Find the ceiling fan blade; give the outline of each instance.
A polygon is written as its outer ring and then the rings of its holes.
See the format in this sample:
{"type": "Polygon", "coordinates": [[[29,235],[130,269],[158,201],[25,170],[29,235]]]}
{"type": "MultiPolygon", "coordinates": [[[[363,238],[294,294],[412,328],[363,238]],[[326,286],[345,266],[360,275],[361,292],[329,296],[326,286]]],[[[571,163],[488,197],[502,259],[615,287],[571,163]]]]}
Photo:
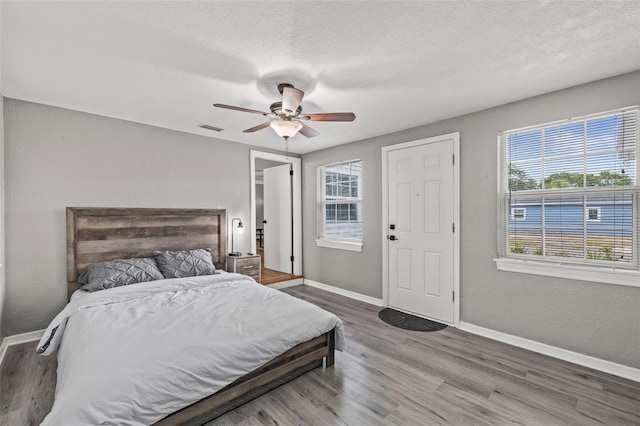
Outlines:
{"type": "Polygon", "coordinates": [[[340,113],[325,113],[305,114],[301,115],[295,118],[302,120],[315,121],[336,121],[349,122],[354,121],[356,117],[354,113],[350,112],[342,112],[340,113]]]}
{"type": "Polygon", "coordinates": [[[247,133],[256,132],[256,131],[269,127],[270,123],[271,122],[266,122],[245,130],[242,132],[247,133]]]}
{"type": "Polygon", "coordinates": [[[308,138],[312,138],[318,135],[320,133],[303,123],[299,123],[302,124],[302,128],[298,132],[308,138]]]}
{"type": "Polygon", "coordinates": [[[221,104],[215,103],[217,104],[213,104],[214,107],[222,108],[236,111],[245,112],[262,115],[266,116],[270,114],[265,112],[239,107],[229,105],[221,104]]]}
{"type": "Polygon", "coordinates": [[[300,104],[304,95],[304,92],[298,89],[291,87],[284,87],[283,90],[282,110],[285,114],[289,116],[294,115],[300,104]]]}

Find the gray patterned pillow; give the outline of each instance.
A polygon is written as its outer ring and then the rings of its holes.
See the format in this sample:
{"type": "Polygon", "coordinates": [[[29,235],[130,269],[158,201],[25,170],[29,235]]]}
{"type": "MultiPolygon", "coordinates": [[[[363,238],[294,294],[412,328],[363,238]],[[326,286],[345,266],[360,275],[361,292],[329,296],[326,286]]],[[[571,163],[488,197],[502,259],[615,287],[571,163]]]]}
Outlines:
{"type": "Polygon", "coordinates": [[[141,258],[121,259],[93,264],[88,267],[78,278],[78,282],[83,284],[82,289],[88,291],[94,291],[133,284],[137,283],[164,279],[153,257],[141,258]]]}
{"type": "Polygon", "coordinates": [[[178,278],[205,275],[211,275],[215,274],[215,267],[212,262],[211,249],[201,249],[174,251],[154,251],[153,255],[161,272],[165,278],[178,278]]]}

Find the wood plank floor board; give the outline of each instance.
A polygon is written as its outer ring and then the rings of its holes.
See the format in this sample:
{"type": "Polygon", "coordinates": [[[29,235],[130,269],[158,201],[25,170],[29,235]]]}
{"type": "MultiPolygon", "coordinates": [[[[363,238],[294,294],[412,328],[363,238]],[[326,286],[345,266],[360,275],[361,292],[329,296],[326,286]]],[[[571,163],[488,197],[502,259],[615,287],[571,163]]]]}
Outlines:
{"type": "MultiPolygon", "coordinates": [[[[331,368],[314,370],[210,422],[208,426],[245,425],[468,425],[640,425],[640,383],[621,378],[498,342],[449,327],[438,332],[424,333],[398,329],[380,321],[377,315],[379,307],[307,286],[303,285],[282,289],[287,293],[313,303],[339,315],[345,323],[346,351],[336,353],[336,364],[331,368]]],[[[55,384],[56,358],[35,356],[35,342],[10,347],[0,370],[0,425],[38,425],[52,405],[55,384]]]]}
{"type": "Polygon", "coordinates": [[[577,399],[566,396],[552,389],[536,386],[528,385],[525,380],[521,382],[515,382],[508,384],[500,384],[495,387],[494,392],[503,395],[508,396],[515,400],[525,400],[537,407],[543,410],[567,421],[571,419],[571,414],[576,412],[577,403],[577,399]]]}
{"type": "Polygon", "coordinates": [[[638,401],[640,406],[640,393],[636,387],[632,386],[619,385],[615,386],[604,385],[602,390],[615,395],[623,396],[627,398],[633,399],[638,401]]]}
{"type": "Polygon", "coordinates": [[[404,398],[400,397],[396,395],[397,387],[372,381],[370,376],[365,375],[357,379],[352,376],[346,376],[340,393],[334,397],[328,406],[333,407],[345,405],[355,405],[361,411],[374,414],[376,419],[384,418],[391,414],[396,408],[404,402],[404,398]],[[383,395],[381,389],[387,389],[383,395]]]}
{"type": "Polygon", "coordinates": [[[423,407],[416,407],[410,404],[406,404],[399,407],[389,416],[385,420],[385,425],[395,425],[399,426],[414,425],[432,425],[437,426],[450,424],[447,420],[443,418],[437,413],[423,407]]]}
{"type": "Polygon", "coordinates": [[[545,387],[551,387],[567,395],[574,395],[579,398],[616,408],[618,410],[640,417],[640,403],[637,398],[632,398],[613,393],[603,389],[594,392],[594,388],[577,384],[568,383],[564,380],[560,380],[551,376],[532,371],[527,376],[527,380],[545,387]]]}
{"type": "MultiPolygon", "coordinates": [[[[391,354],[384,355],[379,352],[354,359],[347,359],[345,363],[351,367],[344,370],[345,380],[358,380],[357,377],[363,377],[375,386],[394,390],[396,395],[407,395],[407,389],[411,390],[414,389],[422,393],[426,391],[431,392],[435,391],[445,380],[442,375],[430,374],[425,374],[425,369],[415,365],[404,362],[391,354]],[[356,364],[358,368],[353,368],[356,364]]],[[[348,346],[347,350],[353,350],[357,345],[353,343],[348,346]]],[[[362,350],[365,350],[366,346],[362,345],[362,350]]]]}
{"type": "MultiPolygon", "coordinates": [[[[417,382],[410,385],[409,388],[415,390],[405,394],[405,403],[407,398],[416,397],[413,401],[419,404],[425,401],[425,406],[421,408],[424,409],[430,406],[433,407],[433,398],[429,395],[426,399],[425,396],[432,392],[436,397],[438,394],[436,390],[442,391],[443,387],[455,388],[455,387],[446,382],[442,383],[442,379],[438,379],[434,388],[430,389],[422,383],[417,382]]],[[[415,369],[414,377],[423,378],[425,370],[415,369]]],[[[382,369],[385,366],[393,366],[394,364],[392,359],[385,359],[382,365],[382,369]]],[[[451,418],[450,416],[449,421],[453,422],[458,421],[465,421],[470,419],[468,418],[451,418]]],[[[471,395],[478,392],[476,392],[460,389],[461,392],[471,395]]],[[[474,423],[481,423],[483,422],[481,418],[474,418],[474,423]]],[[[478,399],[486,402],[487,397],[483,396],[478,399]]],[[[463,383],[462,387],[468,389],[468,383],[463,383]]],[[[374,361],[369,357],[368,361],[370,364],[374,361]]],[[[495,422],[496,418],[490,419],[489,422],[495,422]]],[[[433,362],[437,364],[437,360],[433,362]]],[[[405,382],[405,389],[407,384],[406,382],[405,382]]],[[[394,379],[388,379],[391,381],[394,379]]],[[[467,373],[462,373],[464,375],[467,373]]]]}
{"type": "Polygon", "coordinates": [[[579,400],[577,407],[577,412],[602,424],[617,425],[640,425],[640,416],[627,413],[596,401],[588,401],[579,400]]]}
{"type": "Polygon", "coordinates": [[[359,381],[355,380],[350,376],[345,376],[345,381],[348,385],[344,387],[344,392],[335,399],[350,403],[354,402],[369,407],[383,418],[390,415],[403,405],[410,403],[415,406],[421,405],[421,398],[426,393],[430,393],[431,390],[425,387],[422,393],[416,392],[404,392],[405,389],[396,382],[385,383],[375,379],[381,379],[381,377],[371,380],[371,375],[365,376],[359,381]]]}
{"type": "Polygon", "coordinates": [[[593,424],[592,422],[578,421],[578,419],[567,419],[565,413],[547,409],[547,408],[535,402],[495,391],[489,398],[489,402],[493,405],[498,406],[510,411],[519,423],[527,425],[584,425],[593,424]]]}
{"type": "Polygon", "coordinates": [[[496,347],[492,347],[495,342],[485,338],[480,338],[471,342],[469,340],[464,333],[450,333],[441,335],[443,342],[440,348],[453,356],[463,358],[473,363],[481,362],[496,371],[501,371],[510,375],[515,375],[524,377],[530,369],[518,359],[514,354],[510,356],[500,351],[496,351],[496,347]]]}
{"type": "MultiPolygon", "coordinates": [[[[427,374],[442,379],[461,388],[470,390],[488,397],[493,390],[494,385],[486,380],[488,374],[480,374],[479,368],[474,370],[471,366],[452,358],[446,352],[442,352],[435,341],[430,347],[426,347],[421,344],[416,344],[415,340],[406,340],[400,345],[388,345],[376,348],[377,352],[386,356],[386,365],[393,365],[397,363],[412,366],[416,372],[422,372],[420,376],[427,374]],[[399,346],[403,350],[398,350],[399,346]]],[[[370,347],[367,342],[363,343],[364,348],[370,347]]]]}
{"type": "Polygon", "coordinates": [[[487,425],[504,424],[513,423],[512,414],[507,410],[503,410],[498,406],[492,405],[487,403],[487,398],[453,386],[445,382],[439,388],[432,396],[429,401],[442,401],[442,406],[446,408],[453,404],[457,405],[460,409],[456,412],[452,412],[444,414],[452,424],[473,424],[478,425],[482,424],[487,425]]]}
{"type": "MultiPolygon", "coordinates": [[[[520,368],[525,373],[531,368],[530,365],[534,365],[536,369],[542,372],[547,371],[552,372],[556,375],[561,375],[572,381],[579,380],[588,383],[596,383],[596,385],[601,387],[603,381],[614,380],[614,383],[636,383],[629,380],[613,376],[594,370],[534,352],[524,351],[520,348],[479,336],[471,342],[467,337],[467,333],[456,333],[455,337],[460,337],[460,342],[462,347],[467,346],[473,347],[485,359],[494,359],[502,363],[520,368]],[[529,362],[525,363],[521,361],[522,357],[526,357],[529,362]]],[[[456,351],[460,348],[456,346],[456,351]]]]}
{"type": "Polygon", "coordinates": [[[40,357],[35,352],[36,342],[31,342],[20,345],[13,346],[7,351],[0,370],[0,424],[14,425],[39,425],[49,411],[53,402],[55,386],[55,375],[57,364],[56,357],[40,357]]]}
{"type": "Polygon", "coordinates": [[[444,383],[433,396],[442,398],[454,404],[463,404],[468,408],[462,411],[474,412],[480,418],[492,424],[516,424],[521,423],[521,418],[512,410],[500,404],[496,404],[488,398],[484,398],[466,391],[444,383]]]}

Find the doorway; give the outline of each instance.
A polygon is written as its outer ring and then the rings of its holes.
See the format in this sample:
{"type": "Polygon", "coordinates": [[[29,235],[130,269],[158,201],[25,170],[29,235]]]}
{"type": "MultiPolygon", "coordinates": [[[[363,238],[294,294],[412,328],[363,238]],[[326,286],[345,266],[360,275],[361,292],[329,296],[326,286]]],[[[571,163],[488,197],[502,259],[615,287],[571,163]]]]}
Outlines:
{"type": "Polygon", "coordinates": [[[457,326],[459,322],[459,163],[459,132],[382,148],[383,178],[383,294],[385,306],[414,314],[440,322],[457,326]]]}
{"type": "Polygon", "coordinates": [[[261,254],[263,265],[262,282],[266,284],[300,278],[302,270],[301,245],[301,160],[298,158],[251,150],[250,155],[251,190],[251,244],[253,253],[261,254]]]}

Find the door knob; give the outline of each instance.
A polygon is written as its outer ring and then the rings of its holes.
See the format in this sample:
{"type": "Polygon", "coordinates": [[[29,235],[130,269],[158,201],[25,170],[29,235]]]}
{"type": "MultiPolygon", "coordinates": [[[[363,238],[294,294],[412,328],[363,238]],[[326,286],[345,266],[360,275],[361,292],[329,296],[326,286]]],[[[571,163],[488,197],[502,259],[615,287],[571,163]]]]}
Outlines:
{"type": "Polygon", "coordinates": [[[399,240],[395,237],[397,236],[391,235],[387,237],[389,238],[388,239],[392,241],[396,241],[399,240]]]}

